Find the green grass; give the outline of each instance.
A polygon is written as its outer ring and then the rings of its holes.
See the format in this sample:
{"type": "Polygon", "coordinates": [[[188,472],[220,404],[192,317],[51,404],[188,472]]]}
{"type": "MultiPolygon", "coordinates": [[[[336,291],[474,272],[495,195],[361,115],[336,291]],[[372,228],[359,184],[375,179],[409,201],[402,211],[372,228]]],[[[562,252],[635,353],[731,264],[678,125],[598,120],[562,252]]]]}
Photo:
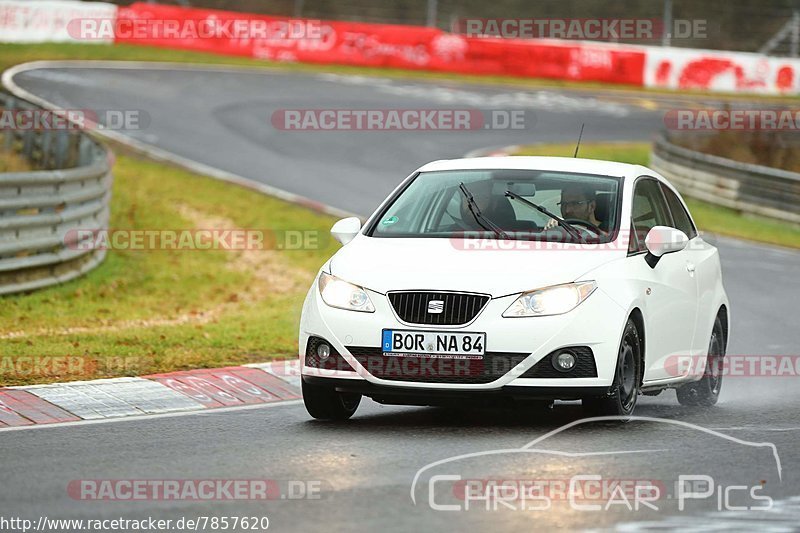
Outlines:
{"type": "MultiPolygon", "coordinates": [[[[700,230],[712,233],[800,249],[800,228],[768,218],[742,214],[735,210],[686,197],[686,202],[700,230]]],[[[648,165],[650,153],[650,143],[623,143],[592,143],[582,144],[579,155],[584,158],[611,160],[635,164],[648,165]]],[[[521,147],[514,155],[528,155],[573,156],[575,144],[538,144],[521,147]]]]}
{"type": "MultiPolygon", "coordinates": [[[[692,98],[711,95],[716,99],[753,99],[761,101],[795,102],[797,97],[781,96],[737,95],[716,94],[700,91],[676,91],[661,89],[633,87],[629,85],[509,76],[488,76],[403,69],[278,62],[242,57],[228,56],[184,50],[177,50],[140,45],[120,44],[113,45],[70,43],[45,43],[41,44],[0,44],[0,71],[19,63],[40,60],[115,60],[138,61],[187,62],[277,69],[288,71],[316,73],[320,72],[406,79],[413,79],[506,86],[522,88],[559,88],[610,92],[622,95],[655,96],[661,95],[673,98],[692,98]]],[[[650,104],[643,100],[642,105],[646,107],[650,104]]]]}
{"type": "Polygon", "coordinates": [[[229,184],[149,161],[120,155],[115,166],[111,229],[166,229],[234,227],[250,229],[314,231],[321,246],[304,250],[251,252],[183,250],[110,250],[104,263],[84,277],[59,286],[28,294],[0,298],[0,385],[140,374],[182,369],[240,364],[296,355],[298,322],[304,295],[318,268],[339,246],[328,235],[333,218],[229,184]],[[30,357],[39,362],[62,357],[81,362],[72,373],[28,372],[13,363],[30,357]]]}
{"type": "MultiPolygon", "coordinates": [[[[650,147],[649,143],[625,142],[610,142],[606,143],[582,143],[579,150],[579,157],[583,158],[609,160],[635,164],[647,165],[649,161],[650,147]]],[[[521,147],[512,155],[549,156],[572,157],[575,150],[575,143],[565,143],[561,144],[535,144],[521,147]]]]}
{"type": "Polygon", "coordinates": [[[23,172],[31,170],[31,166],[24,158],[13,152],[7,152],[0,149],[0,173],[11,172],[23,172]]]}

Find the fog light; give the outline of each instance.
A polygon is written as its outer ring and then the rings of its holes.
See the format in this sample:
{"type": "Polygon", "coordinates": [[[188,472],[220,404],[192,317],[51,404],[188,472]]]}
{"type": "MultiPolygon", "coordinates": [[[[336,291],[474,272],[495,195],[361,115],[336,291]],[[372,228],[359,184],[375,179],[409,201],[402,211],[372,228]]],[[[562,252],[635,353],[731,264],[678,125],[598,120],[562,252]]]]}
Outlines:
{"type": "Polygon", "coordinates": [[[553,358],[552,362],[554,367],[558,370],[562,372],[567,372],[571,370],[575,367],[577,361],[575,355],[571,352],[567,351],[557,352],[553,358]]]}
{"type": "Polygon", "coordinates": [[[317,354],[321,361],[327,360],[330,355],[331,351],[330,345],[323,343],[317,347],[317,354]]]}

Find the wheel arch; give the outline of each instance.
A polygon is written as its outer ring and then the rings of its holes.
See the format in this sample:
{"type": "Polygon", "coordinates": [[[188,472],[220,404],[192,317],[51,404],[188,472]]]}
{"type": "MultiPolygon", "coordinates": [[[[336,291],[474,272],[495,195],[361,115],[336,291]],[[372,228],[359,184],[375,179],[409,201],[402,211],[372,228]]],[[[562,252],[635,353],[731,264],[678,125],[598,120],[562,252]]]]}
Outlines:
{"type": "Polygon", "coordinates": [[[639,339],[639,345],[641,357],[639,372],[639,385],[643,383],[644,370],[646,366],[645,362],[646,358],[646,337],[644,319],[642,311],[638,307],[634,307],[629,314],[629,319],[633,321],[635,326],[636,326],[639,339]]]}
{"type": "Polygon", "coordinates": [[[729,317],[727,305],[723,303],[719,308],[716,316],[720,319],[722,325],[723,333],[723,346],[725,351],[727,352],[727,348],[729,336],[729,317]]]}

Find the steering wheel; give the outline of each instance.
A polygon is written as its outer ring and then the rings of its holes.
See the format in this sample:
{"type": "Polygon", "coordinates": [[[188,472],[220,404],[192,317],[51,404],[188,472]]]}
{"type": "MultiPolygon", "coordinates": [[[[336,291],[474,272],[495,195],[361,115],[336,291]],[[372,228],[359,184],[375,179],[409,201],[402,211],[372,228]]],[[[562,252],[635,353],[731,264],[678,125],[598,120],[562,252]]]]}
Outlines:
{"type": "Polygon", "coordinates": [[[584,220],[578,219],[573,219],[564,219],[568,224],[575,226],[575,225],[582,226],[580,229],[589,234],[590,237],[598,237],[604,232],[597,226],[591,223],[584,220]]]}

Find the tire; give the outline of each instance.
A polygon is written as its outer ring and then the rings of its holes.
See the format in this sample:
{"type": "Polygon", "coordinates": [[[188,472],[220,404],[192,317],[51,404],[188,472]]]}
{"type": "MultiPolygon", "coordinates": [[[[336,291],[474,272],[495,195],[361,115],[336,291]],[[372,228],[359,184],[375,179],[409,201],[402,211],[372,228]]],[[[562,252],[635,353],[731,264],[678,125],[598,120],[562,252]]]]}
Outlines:
{"type": "Polygon", "coordinates": [[[628,416],[632,415],[636,406],[640,392],[640,380],[642,359],[640,338],[638,330],[633,320],[629,318],[626,324],[618,352],[617,365],[613,383],[611,388],[606,396],[597,398],[586,398],[582,400],[583,407],[594,416],[628,416]]]}
{"type": "Polygon", "coordinates": [[[346,420],[353,416],[359,406],[361,399],[361,395],[354,393],[344,393],[336,392],[334,388],[329,386],[310,384],[302,381],[302,394],[304,403],[307,411],[313,418],[321,420],[346,420]]]}
{"type": "Polygon", "coordinates": [[[721,390],[723,374],[723,361],[725,354],[725,345],[724,332],[721,321],[718,316],[715,321],[710,340],[705,371],[702,378],[698,381],[684,385],[676,389],[677,399],[681,405],[690,406],[711,407],[717,403],[721,390]]]}

